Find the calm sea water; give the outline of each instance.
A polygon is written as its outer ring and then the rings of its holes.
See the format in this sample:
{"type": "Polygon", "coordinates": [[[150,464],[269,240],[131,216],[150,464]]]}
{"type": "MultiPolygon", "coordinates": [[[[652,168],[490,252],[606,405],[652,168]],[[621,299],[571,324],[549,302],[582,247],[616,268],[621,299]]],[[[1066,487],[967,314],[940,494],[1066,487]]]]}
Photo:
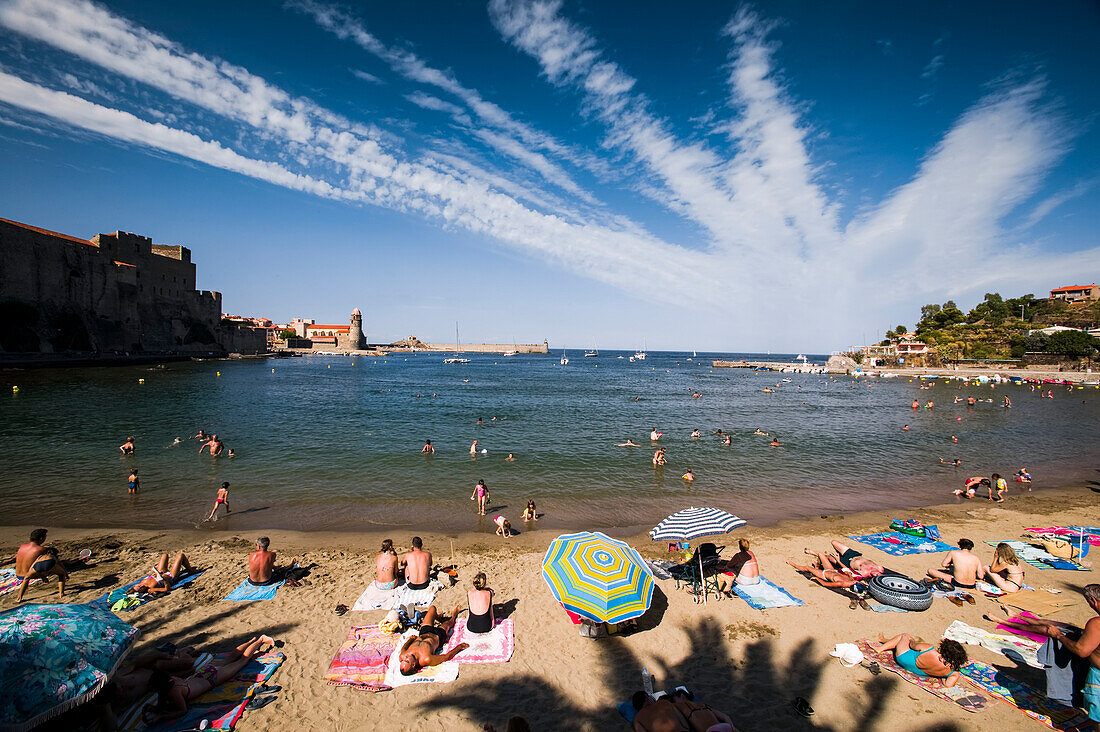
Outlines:
{"type": "Polygon", "coordinates": [[[209,512],[217,485],[230,480],[233,515],[204,528],[242,530],[267,527],[318,530],[412,527],[442,530],[491,530],[491,523],[477,517],[469,495],[479,477],[488,482],[494,510],[516,520],[529,497],[547,514],[538,527],[646,528],[676,509],[713,504],[758,523],[842,511],[940,502],[968,476],[1030,468],[1037,487],[1097,480],[1100,391],[1054,387],[1054,399],[1041,399],[1026,386],[938,384],[926,391],[909,379],[872,380],[710,368],[711,360],[731,354],[651,353],[647,361],[632,363],[615,351],[584,359],[577,350],[566,367],[558,364],[559,355],[508,357],[468,354],[470,365],[443,365],[441,353],[377,358],[326,357],[173,364],[164,370],[130,367],[4,372],[0,416],[0,520],[8,524],[83,526],[194,527],[209,512]],[[198,428],[219,433],[236,458],[199,456],[198,428]],[[649,430],[662,429],[669,465],[654,469],[649,430]],[[144,490],[136,498],[126,495],[126,475],[138,466],[144,490]],[[129,434],[137,437],[137,454],[123,458],[117,448],[129,434]],[[970,394],[995,401],[968,408],[952,399],[970,394]],[[936,400],[935,410],[910,410],[912,399],[936,400]],[[780,437],[782,448],[752,434],[757,427],[780,437]],[[710,434],[719,428],[734,435],[730,448],[710,434]],[[432,458],[418,454],[425,438],[438,448],[432,458]],[[475,438],[488,452],[471,459],[468,448],[475,438]],[[962,469],[939,466],[940,457],[962,459],[962,469]],[[690,466],[698,479],[689,485],[680,476],[690,466]],[[1001,408],[1001,395],[1010,394],[1014,408],[1001,408]],[[629,437],[642,447],[615,447],[629,437]],[[689,439],[696,427],[705,437],[689,439]]]}

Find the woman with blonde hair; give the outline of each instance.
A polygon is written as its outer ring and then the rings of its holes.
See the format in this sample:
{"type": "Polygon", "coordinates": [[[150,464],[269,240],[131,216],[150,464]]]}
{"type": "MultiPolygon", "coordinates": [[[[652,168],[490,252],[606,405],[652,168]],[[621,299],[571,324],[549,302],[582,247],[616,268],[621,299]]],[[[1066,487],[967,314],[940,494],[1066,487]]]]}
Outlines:
{"type": "Polygon", "coordinates": [[[474,588],[468,591],[468,601],[469,613],[467,621],[467,631],[471,633],[482,634],[490,632],[494,628],[493,597],[493,590],[487,587],[487,577],[484,572],[480,572],[475,575],[472,584],[474,588]]]}
{"type": "Polygon", "coordinates": [[[993,564],[983,568],[987,577],[994,585],[1007,594],[1015,593],[1023,588],[1024,572],[1017,556],[1011,546],[1003,542],[997,545],[993,564]]]}

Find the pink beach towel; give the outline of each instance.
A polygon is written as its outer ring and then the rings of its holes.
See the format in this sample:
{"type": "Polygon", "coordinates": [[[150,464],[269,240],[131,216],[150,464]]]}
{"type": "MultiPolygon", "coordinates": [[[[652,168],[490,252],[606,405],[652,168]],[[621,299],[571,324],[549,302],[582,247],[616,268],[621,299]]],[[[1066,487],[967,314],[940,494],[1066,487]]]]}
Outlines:
{"type": "Polygon", "coordinates": [[[986,708],[989,700],[981,694],[970,692],[959,684],[949,688],[943,686],[941,680],[925,676],[918,676],[897,665],[892,652],[878,652],[873,650],[866,640],[857,640],[856,645],[863,653],[865,658],[876,661],[884,668],[896,674],[903,679],[946,701],[951,701],[967,711],[972,712],[977,712],[986,708]]]}
{"type": "Polygon", "coordinates": [[[391,688],[384,683],[388,661],[397,646],[401,636],[381,632],[378,625],[356,626],[350,629],[347,637],[336,653],[324,677],[331,684],[337,686],[347,686],[374,692],[387,690],[391,688]]]}
{"type": "MultiPolygon", "coordinates": [[[[1003,630],[1028,639],[1041,643],[1045,643],[1047,636],[1022,630],[1012,626],[997,624],[996,630],[1003,630]]],[[[1037,620],[1041,618],[1026,611],[1022,611],[1018,614],[1008,619],[1012,620],[1037,620]]]]}
{"type": "Polygon", "coordinates": [[[467,628],[467,619],[464,615],[456,621],[452,634],[444,650],[448,652],[461,643],[466,643],[470,646],[455,656],[454,660],[461,664],[471,663],[497,663],[508,662],[514,651],[514,622],[511,618],[505,619],[497,619],[492,630],[488,633],[480,634],[470,633],[467,628]]]}

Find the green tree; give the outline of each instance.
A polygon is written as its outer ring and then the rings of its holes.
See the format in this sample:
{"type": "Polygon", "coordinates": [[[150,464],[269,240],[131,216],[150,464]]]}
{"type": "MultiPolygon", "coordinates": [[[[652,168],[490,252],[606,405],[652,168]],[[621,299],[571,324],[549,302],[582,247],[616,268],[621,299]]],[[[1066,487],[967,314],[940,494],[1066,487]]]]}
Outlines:
{"type": "Polygon", "coordinates": [[[1078,358],[1091,356],[1097,348],[1098,344],[1097,339],[1083,331],[1071,330],[1073,331],[1059,331],[1050,336],[1046,345],[1047,352],[1078,358]]]}
{"type": "Polygon", "coordinates": [[[285,340],[292,338],[297,337],[297,333],[291,329],[284,329],[278,333],[280,339],[285,340]]]}
{"type": "Polygon", "coordinates": [[[894,330],[890,330],[886,331],[885,336],[887,340],[896,338],[898,336],[897,335],[894,330]]]}
{"type": "Polygon", "coordinates": [[[907,333],[907,327],[904,325],[899,325],[894,329],[899,336],[907,333]]]}

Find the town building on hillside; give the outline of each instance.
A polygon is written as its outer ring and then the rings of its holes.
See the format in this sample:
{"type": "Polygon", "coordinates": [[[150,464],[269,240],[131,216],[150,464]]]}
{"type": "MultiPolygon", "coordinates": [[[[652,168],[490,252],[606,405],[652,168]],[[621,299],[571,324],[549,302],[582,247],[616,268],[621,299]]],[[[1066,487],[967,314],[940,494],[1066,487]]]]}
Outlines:
{"type": "Polygon", "coordinates": [[[308,346],[314,350],[335,351],[347,351],[362,350],[366,348],[366,340],[362,328],[362,315],[359,309],[355,308],[351,314],[349,324],[344,325],[336,324],[318,324],[313,319],[292,318],[289,328],[297,334],[298,338],[310,342],[308,346]]]}
{"type": "Polygon", "coordinates": [[[255,353],[267,350],[263,332],[221,321],[222,293],[196,290],[196,268],[189,249],[183,246],[154,244],[151,238],[120,231],[84,239],[0,218],[0,352],[7,354],[77,353],[125,355],[255,353]]]}
{"type": "Polygon", "coordinates": [[[889,343],[867,346],[861,349],[865,362],[869,367],[892,366],[902,365],[909,366],[918,366],[923,365],[933,349],[926,343],[917,339],[915,333],[909,332],[892,339],[889,343]]]}
{"type": "Polygon", "coordinates": [[[1089,285],[1082,285],[1066,286],[1054,289],[1050,291],[1050,298],[1063,300],[1067,302],[1088,302],[1100,300],[1100,287],[1094,283],[1089,285]]]}

